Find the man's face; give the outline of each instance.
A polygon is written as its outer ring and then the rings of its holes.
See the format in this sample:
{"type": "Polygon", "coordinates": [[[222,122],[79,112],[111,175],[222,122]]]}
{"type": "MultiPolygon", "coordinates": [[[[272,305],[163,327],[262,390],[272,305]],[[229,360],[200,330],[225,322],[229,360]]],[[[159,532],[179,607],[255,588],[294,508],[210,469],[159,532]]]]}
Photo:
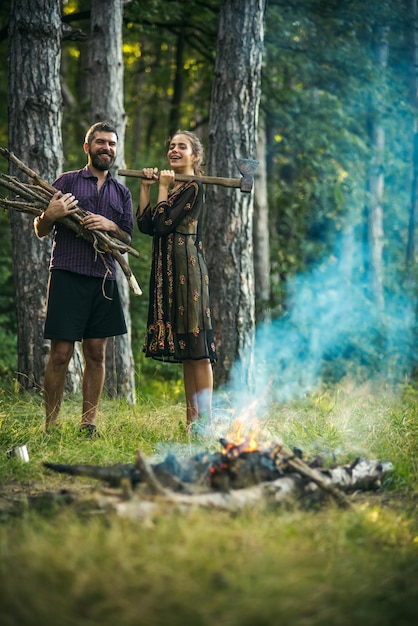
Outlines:
{"type": "Polygon", "coordinates": [[[117,152],[117,138],[114,133],[102,131],[98,131],[94,135],[90,145],[86,144],[84,146],[85,151],[89,156],[89,163],[96,169],[102,171],[107,171],[114,165],[117,152]]]}

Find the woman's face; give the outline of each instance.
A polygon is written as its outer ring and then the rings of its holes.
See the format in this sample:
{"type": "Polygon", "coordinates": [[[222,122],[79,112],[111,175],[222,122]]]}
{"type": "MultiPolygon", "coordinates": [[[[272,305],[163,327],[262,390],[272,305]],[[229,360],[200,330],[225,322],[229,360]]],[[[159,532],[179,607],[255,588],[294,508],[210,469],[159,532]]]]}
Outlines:
{"type": "Polygon", "coordinates": [[[191,169],[193,172],[193,165],[196,159],[193,153],[192,145],[188,137],[183,134],[178,134],[173,136],[169,145],[167,156],[170,166],[174,169],[191,169]]]}

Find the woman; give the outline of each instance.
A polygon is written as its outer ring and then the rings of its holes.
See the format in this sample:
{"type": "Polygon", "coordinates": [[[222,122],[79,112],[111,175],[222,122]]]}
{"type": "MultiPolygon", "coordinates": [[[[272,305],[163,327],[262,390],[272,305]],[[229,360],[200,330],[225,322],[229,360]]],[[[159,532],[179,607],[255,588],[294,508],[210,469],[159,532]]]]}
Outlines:
{"type": "Polygon", "coordinates": [[[144,350],[147,357],[183,364],[184,385],[186,401],[186,427],[189,433],[198,420],[210,420],[213,384],[212,363],[217,360],[209,298],[209,278],[201,238],[204,203],[204,194],[201,182],[194,180],[183,183],[176,183],[174,174],[200,175],[203,149],[200,139],[191,132],[178,130],[170,141],[167,156],[171,169],[158,172],[157,168],[144,168],[143,173],[146,178],[141,179],[140,195],[137,221],[140,231],[153,236],[152,264],[150,282],[150,296],[147,333],[144,350]],[[150,205],[150,187],[159,182],[157,204],[153,209],[150,205]]]}

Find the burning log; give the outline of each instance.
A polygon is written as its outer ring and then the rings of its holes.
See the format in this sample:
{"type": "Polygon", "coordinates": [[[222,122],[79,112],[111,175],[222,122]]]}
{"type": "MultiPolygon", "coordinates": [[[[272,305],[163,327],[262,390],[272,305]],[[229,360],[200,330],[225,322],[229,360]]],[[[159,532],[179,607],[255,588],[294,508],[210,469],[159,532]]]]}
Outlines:
{"type": "MultiPolygon", "coordinates": [[[[21,212],[36,216],[40,215],[47,207],[52,197],[58,190],[44,180],[15,156],[12,152],[0,147],[0,154],[6,158],[20,169],[32,182],[27,184],[10,175],[0,174],[0,185],[17,195],[19,199],[15,200],[0,198],[0,205],[3,209],[21,212]]],[[[129,265],[123,257],[123,253],[129,253],[138,258],[139,254],[136,250],[118,239],[114,236],[104,232],[95,230],[89,231],[83,227],[83,219],[89,214],[78,206],[77,212],[58,221],[92,244],[99,254],[109,252],[119,264],[127,279],[129,284],[135,295],[141,295],[142,291],[129,265]]]]}
{"type": "Polygon", "coordinates": [[[221,438],[222,450],[214,453],[203,451],[189,458],[179,459],[170,453],[161,463],[148,464],[141,454],[137,453],[136,463],[114,465],[109,468],[89,465],[67,465],[44,462],[45,467],[53,471],[98,479],[112,487],[123,488],[125,495],[130,492],[130,502],[115,503],[114,507],[134,515],[140,510],[153,510],[152,502],[163,502],[183,508],[198,506],[235,510],[265,502],[278,504],[292,497],[298,499],[332,497],[339,506],[347,508],[350,504],[346,494],[362,490],[375,490],[380,487],[383,477],[392,471],[392,463],[359,458],[349,465],[338,466],[330,469],[314,467],[301,459],[299,454],[285,450],[282,445],[272,445],[248,451],[245,446],[231,444],[221,438]],[[130,482],[130,489],[125,486],[130,482]]]}

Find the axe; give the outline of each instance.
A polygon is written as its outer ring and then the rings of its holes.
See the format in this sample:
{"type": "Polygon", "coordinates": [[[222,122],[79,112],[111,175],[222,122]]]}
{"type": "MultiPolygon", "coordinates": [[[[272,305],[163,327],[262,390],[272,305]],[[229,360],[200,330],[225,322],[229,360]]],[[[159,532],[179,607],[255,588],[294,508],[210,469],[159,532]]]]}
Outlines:
{"type": "MultiPolygon", "coordinates": [[[[240,159],[236,162],[242,178],[227,178],[211,176],[198,176],[175,174],[175,180],[181,182],[186,182],[190,180],[197,180],[204,184],[213,184],[233,188],[239,188],[243,192],[251,192],[254,180],[254,174],[259,162],[253,159],[240,159]]],[[[120,176],[124,176],[140,178],[146,178],[141,170],[118,169],[118,173],[120,176]]]]}

